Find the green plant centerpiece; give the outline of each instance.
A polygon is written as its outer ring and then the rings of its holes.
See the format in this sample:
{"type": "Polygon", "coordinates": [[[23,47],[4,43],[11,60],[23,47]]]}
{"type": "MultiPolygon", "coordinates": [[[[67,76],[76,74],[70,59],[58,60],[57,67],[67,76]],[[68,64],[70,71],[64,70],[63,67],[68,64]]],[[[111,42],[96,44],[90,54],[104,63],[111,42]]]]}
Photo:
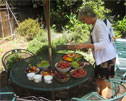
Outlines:
{"type": "Polygon", "coordinates": [[[42,60],[41,58],[41,60],[37,65],[38,68],[42,70],[47,70],[48,69],[50,65],[48,61],[46,60],[42,60]]]}

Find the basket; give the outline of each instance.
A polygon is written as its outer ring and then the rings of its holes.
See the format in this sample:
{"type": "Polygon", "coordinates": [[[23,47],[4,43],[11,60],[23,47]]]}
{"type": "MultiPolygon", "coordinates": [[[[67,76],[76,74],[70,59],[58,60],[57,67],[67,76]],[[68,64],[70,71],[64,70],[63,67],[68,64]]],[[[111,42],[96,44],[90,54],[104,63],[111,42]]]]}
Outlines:
{"type": "Polygon", "coordinates": [[[63,83],[67,82],[70,78],[70,76],[68,76],[68,77],[63,79],[59,79],[55,77],[55,78],[58,82],[63,83]]]}
{"type": "Polygon", "coordinates": [[[55,77],[54,78],[59,82],[63,83],[67,82],[70,78],[70,74],[66,73],[59,73],[55,74],[55,77]],[[58,76],[57,77],[57,75],[58,75],[58,76]],[[59,78],[59,76],[60,76],[60,77],[59,78]],[[61,78],[62,77],[64,78],[61,78]]]}

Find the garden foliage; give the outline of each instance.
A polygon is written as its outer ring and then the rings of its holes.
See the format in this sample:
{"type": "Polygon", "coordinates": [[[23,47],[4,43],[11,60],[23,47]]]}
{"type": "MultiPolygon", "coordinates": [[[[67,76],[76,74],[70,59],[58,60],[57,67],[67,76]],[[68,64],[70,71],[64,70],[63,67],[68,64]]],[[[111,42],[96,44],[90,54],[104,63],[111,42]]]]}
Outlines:
{"type": "Polygon", "coordinates": [[[20,61],[21,60],[22,60],[21,56],[17,53],[11,55],[10,56],[7,61],[6,65],[8,70],[12,69],[11,68],[15,63],[20,61]]]}
{"type": "Polygon", "coordinates": [[[35,20],[31,18],[29,18],[20,23],[16,30],[17,34],[20,34],[22,36],[26,36],[24,37],[28,40],[32,40],[34,37],[36,35],[43,32],[42,31],[40,28],[40,24],[35,20]]]}
{"type": "MultiPolygon", "coordinates": [[[[71,42],[76,43],[83,43],[87,41],[88,41],[89,37],[90,31],[92,28],[92,26],[90,25],[85,24],[80,21],[79,20],[77,16],[77,14],[73,13],[71,13],[70,16],[68,15],[65,16],[69,19],[69,21],[65,27],[65,31],[66,31],[65,33],[69,35],[66,35],[66,37],[69,44],[71,42]]],[[[86,0],[82,0],[83,2],[79,9],[77,9],[77,12],[80,12],[78,11],[86,5],[89,5],[93,7],[95,12],[96,12],[97,16],[101,19],[104,19],[105,18],[105,14],[110,12],[110,10],[106,9],[104,6],[104,2],[101,0],[89,0],[91,1],[86,0]]]]}
{"type": "MultiPolygon", "coordinates": [[[[98,16],[98,18],[103,19],[107,17],[106,14],[108,14],[108,16],[111,11],[109,9],[105,8],[104,3],[102,0],[52,0],[50,3],[50,14],[51,28],[56,29],[54,30],[59,31],[59,28],[61,33],[62,31],[62,35],[60,38],[56,38],[52,39],[52,52],[55,52],[56,50],[56,46],[59,45],[74,44],[87,42],[89,38],[90,31],[92,28],[92,26],[81,22],[78,18],[78,13],[80,9],[86,5],[89,5],[93,7],[94,9],[94,10],[98,16]]],[[[28,49],[29,50],[36,54],[47,53],[48,55],[48,45],[47,32],[43,29],[40,28],[40,26],[37,21],[30,18],[20,23],[19,27],[17,28],[17,32],[21,35],[26,36],[27,39],[32,41],[29,42],[28,49]]],[[[121,35],[122,33],[126,33],[125,26],[126,17],[123,18],[125,19],[118,21],[116,22],[118,23],[113,24],[114,30],[116,35],[121,35]]],[[[56,32],[52,32],[52,29],[50,34],[55,33],[52,37],[56,37],[57,36],[56,32]]],[[[109,20],[113,21],[110,19],[109,19],[109,20]]]]}
{"type": "Polygon", "coordinates": [[[123,37],[126,37],[126,16],[123,16],[125,17],[121,20],[119,20],[116,22],[116,26],[115,27],[118,32],[118,36],[119,35],[123,37]]]}

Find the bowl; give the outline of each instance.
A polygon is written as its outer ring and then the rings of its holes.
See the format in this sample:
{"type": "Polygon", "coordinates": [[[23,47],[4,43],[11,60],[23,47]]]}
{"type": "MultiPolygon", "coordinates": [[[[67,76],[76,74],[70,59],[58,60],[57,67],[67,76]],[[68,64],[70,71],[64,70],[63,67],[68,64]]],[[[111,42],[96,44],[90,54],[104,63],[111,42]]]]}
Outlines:
{"type": "Polygon", "coordinates": [[[80,61],[76,62],[78,61],[74,61],[72,62],[71,63],[72,67],[76,69],[77,68],[83,68],[85,66],[84,62],[80,61]]]}
{"type": "Polygon", "coordinates": [[[34,82],[37,83],[41,82],[42,78],[42,75],[38,74],[34,76],[34,82]]]}
{"type": "Polygon", "coordinates": [[[37,66],[40,70],[44,70],[42,71],[48,70],[48,68],[50,65],[46,66],[42,66],[42,67],[37,66]]]}
{"type": "Polygon", "coordinates": [[[55,74],[55,72],[43,71],[42,70],[41,75],[44,76],[49,75],[54,76],[55,74]]]}
{"type": "Polygon", "coordinates": [[[40,69],[34,66],[30,67],[27,67],[25,70],[26,73],[32,73],[30,72],[37,73],[41,70],[40,69]]]}
{"type": "Polygon", "coordinates": [[[47,60],[44,60],[40,61],[37,65],[37,67],[41,70],[47,70],[50,65],[48,61],[47,60]]]}
{"type": "Polygon", "coordinates": [[[35,73],[31,72],[26,74],[28,75],[27,76],[28,80],[33,80],[35,75],[35,73]]]}
{"type": "Polygon", "coordinates": [[[48,84],[52,83],[53,76],[49,75],[45,75],[44,78],[45,83],[49,83],[48,84]]]}
{"type": "Polygon", "coordinates": [[[81,68],[76,68],[78,69],[71,70],[70,73],[72,77],[77,78],[81,78],[86,76],[87,72],[85,69],[81,68]]]}
{"type": "Polygon", "coordinates": [[[55,66],[57,70],[57,71],[65,73],[69,71],[71,68],[71,64],[70,63],[66,62],[60,63],[62,62],[59,62],[55,64],[55,66]],[[66,64],[68,63],[68,65],[66,64]]]}
{"type": "Polygon", "coordinates": [[[70,75],[67,73],[57,73],[56,75],[55,73],[55,78],[58,82],[63,83],[67,82],[70,78],[70,75]]]}
{"type": "Polygon", "coordinates": [[[70,78],[71,77],[66,77],[68,78],[60,79],[56,78],[57,81],[63,83],[67,82],[70,78]]]}

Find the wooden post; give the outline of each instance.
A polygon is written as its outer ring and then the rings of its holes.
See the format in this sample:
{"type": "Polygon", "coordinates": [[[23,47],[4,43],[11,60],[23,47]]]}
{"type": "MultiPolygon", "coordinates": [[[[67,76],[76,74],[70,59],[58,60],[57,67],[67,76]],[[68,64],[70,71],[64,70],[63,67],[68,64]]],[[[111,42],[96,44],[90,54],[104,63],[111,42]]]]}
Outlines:
{"type": "MultiPolygon", "coordinates": [[[[48,33],[48,37],[49,51],[49,61],[51,68],[52,69],[53,69],[52,64],[52,52],[51,41],[50,28],[50,0],[46,0],[46,18],[45,16],[46,20],[46,25],[48,33]]],[[[52,101],[55,101],[55,90],[54,90],[51,92],[52,101]]],[[[55,89],[55,82],[54,84],[54,89],[55,89]]]]}
{"type": "Polygon", "coordinates": [[[50,0],[46,0],[46,25],[48,34],[48,38],[49,50],[49,60],[51,68],[52,68],[52,52],[51,41],[50,28],[50,0]]]}

